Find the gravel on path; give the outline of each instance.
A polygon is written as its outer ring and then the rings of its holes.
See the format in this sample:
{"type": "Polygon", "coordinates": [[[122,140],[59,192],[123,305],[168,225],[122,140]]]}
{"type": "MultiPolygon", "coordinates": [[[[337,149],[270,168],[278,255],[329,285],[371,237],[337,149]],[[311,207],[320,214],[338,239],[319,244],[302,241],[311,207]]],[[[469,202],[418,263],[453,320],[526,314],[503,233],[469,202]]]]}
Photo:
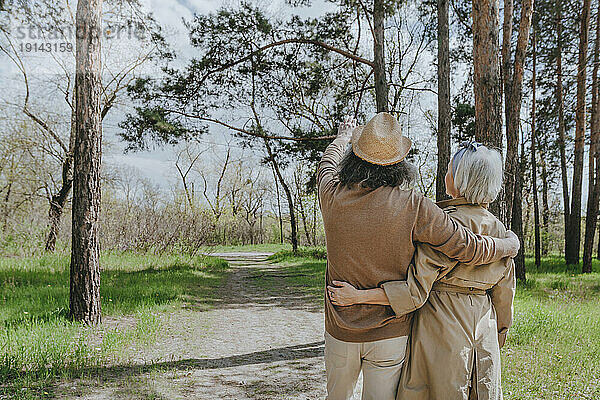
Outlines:
{"type": "Polygon", "coordinates": [[[256,283],[256,274],[275,272],[280,267],[267,261],[268,253],[221,253],[212,255],[228,259],[232,269],[222,288],[219,300],[211,310],[196,309],[193,304],[165,317],[163,324],[163,332],[156,343],[139,352],[131,364],[110,366],[88,378],[63,383],[56,389],[61,399],[215,399],[304,400],[325,398],[325,375],[323,355],[324,316],[321,306],[314,304],[314,299],[302,293],[282,287],[266,288],[256,283]]]}

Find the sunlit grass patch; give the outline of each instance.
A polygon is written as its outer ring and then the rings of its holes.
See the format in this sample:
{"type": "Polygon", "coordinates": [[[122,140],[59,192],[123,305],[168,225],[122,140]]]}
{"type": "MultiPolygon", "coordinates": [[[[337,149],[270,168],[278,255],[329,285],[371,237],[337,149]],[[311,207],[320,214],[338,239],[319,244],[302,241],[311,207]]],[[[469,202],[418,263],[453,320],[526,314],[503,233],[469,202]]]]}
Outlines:
{"type": "Polygon", "coordinates": [[[595,399],[600,397],[600,383],[597,371],[600,371],[600,310],[597,298],[576,300],[571,297],[548,297],[541,299],[538,295],[530,296],[526,291],[518,292],[515,304],[515,322],[509,333],[507,344],[502,351],[504,387],[508,398],[525,399],[595,399]]]}
{"type": "Polygon", "coordinates": [[[0,397],[21,398],[43,398],[51,394],[51,383],[59,378],[84,373],[92,368],[116,362],[135,355],[136,350],[153,343],[160,333],[162,312],[173,310],[189,300],[208,308],[214,303],[216,291],[229,266],[226,261],[213,257],[192,257],[185,255],[150,255],[106,253],[101,257],[101,299],[104,322],[95,328],[68,321],[69,257],[63,255],[23,258],[0,258],[0,393],[0,397]]]}
{"type": "Polygon", "coordinates": [[[276,262],[286,262],[299,261],[305,259],[312,259],[325,260],[327,256],[326,247],[299,247],[296,252],[295,252],[290,249],[280,251],[276,253],[269,257],[269,260],[276,262]]]}

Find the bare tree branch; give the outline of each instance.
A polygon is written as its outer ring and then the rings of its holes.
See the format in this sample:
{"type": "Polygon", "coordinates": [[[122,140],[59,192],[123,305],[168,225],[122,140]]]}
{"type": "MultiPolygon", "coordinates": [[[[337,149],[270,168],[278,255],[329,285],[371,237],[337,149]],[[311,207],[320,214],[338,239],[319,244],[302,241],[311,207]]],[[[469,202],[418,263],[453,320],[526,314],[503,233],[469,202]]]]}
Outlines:
{"type": "Polygon", "coordinates": [[[172,110],[168,109],[167,112],[183,116],[189,118],[212,123],[223,126],[236,132],[244,134],[249,136],[256,137],[264,139],[283,140],[300,141],[323,140],[331,140],[337,137],[334,135],[314,137],[295,137],[271,135],[264,135],[242,128],[236,127],[228,123],[212,118],[191,114],[176,110],[172,110]]]}

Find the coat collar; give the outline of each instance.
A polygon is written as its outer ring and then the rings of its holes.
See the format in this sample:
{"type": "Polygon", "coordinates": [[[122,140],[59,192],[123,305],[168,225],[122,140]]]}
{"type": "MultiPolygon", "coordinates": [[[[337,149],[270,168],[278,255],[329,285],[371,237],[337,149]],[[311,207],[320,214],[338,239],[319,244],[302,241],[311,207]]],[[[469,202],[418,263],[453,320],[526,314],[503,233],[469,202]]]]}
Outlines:
{"type": "MultiPolygon", "coordinates": [[[[468,202],[464,197],[460,197],[458,198],[444,200],[437,202],[438,207],[443,208],[441,209],[451,206],[472,205],[478,205],[468,202]]],[[[488,206],[486,203],[485,205],[481,205],[482,207],[487,208],[488,206]]]]}

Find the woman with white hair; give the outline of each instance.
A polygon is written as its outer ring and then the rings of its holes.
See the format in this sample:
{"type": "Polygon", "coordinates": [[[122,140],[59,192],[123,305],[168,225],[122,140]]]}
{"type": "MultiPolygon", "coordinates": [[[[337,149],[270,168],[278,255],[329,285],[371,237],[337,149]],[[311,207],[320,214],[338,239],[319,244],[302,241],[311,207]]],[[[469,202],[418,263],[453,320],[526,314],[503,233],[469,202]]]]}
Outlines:
{"type": "MultiPolygon", "coordinates": [[[[377,288],[360,290],[344,282],[333,282],[335,286],[327,287],[333,304],[339,306],[358,304],[389,304],[398,318],[416,310],[397,396],[398,400],[502,399],[500,357],[500,349],[504,344],[507,332],[512,323],[515,286],[514,262],[509,258],[488,265],[468,266],[449,258],[425,244],[419,244],[415,253],[414,264],[410,266],[406,280],[383,282],[377,288]]],[[[446,190],[452,199],[438,203],[456,222],[471,229],[476,234],[504,237],[506,232],[504,225],[487,209],[487,205],[496,199],[502,185],[502,160],[499,153],[475,142],[462,143],[452,158],[445,178],[446,190]]]]}

